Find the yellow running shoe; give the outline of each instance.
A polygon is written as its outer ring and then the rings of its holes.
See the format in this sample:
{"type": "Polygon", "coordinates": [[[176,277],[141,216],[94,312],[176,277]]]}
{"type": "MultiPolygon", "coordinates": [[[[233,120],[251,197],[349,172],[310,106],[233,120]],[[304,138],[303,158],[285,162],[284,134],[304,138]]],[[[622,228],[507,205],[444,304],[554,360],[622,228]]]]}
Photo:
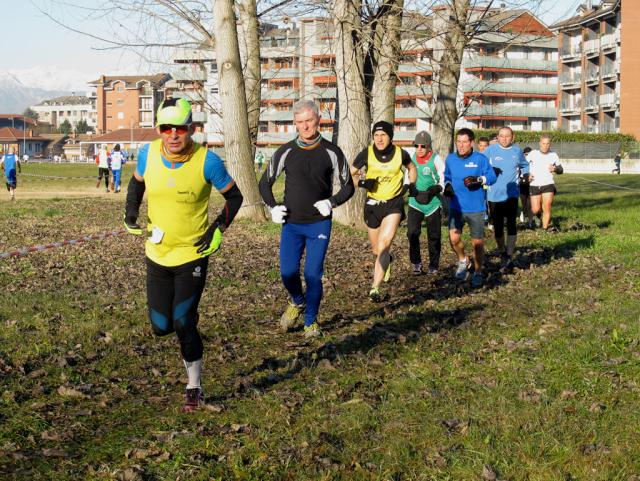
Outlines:
{"type": "Polygon", "coordinates": [[[280,326],[283,331],[286,332],[293,328],[297,323],[300,319],[305,309],[305,304],[297,305],[291,302],[290,302],[282,315],[280,319],[280,326]]]}

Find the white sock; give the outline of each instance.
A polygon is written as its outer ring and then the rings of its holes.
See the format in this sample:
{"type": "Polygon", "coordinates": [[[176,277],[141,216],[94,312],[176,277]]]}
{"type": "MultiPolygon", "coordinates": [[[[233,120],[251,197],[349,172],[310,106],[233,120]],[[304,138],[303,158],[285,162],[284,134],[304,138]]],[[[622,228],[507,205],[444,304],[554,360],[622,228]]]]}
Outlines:
{"type": "Polygon", "coordinates": [[[197,388],[201,387],[201,377],[202,359],[191,362],[187,362],[186,360],[183,360],[185,367],[187,371],[188,379],[187,389],[197,388]]]}

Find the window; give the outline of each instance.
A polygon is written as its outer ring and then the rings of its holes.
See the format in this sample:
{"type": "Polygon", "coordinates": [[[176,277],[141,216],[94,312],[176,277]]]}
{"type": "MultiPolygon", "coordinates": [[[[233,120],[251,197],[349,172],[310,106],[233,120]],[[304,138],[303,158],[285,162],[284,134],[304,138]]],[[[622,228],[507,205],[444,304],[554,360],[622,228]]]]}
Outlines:
{"type": "Polygon", "coordinates": [[[121,120],[124,119],[124,113],[122,112],[118,112],[117,117],[117,118],[121,120]]]}
{"type": "Polygon", "coordinates": [[[117,105],[123,105],[124,103],[124,99],[117,99],[117,105]]]}
{"type": "Polygon", "coordinates": [[[213,87],[210,89],[210,93],[213,94],[218,94],[219,90],[218,87],[213,87]]]}
{"type": "Polygon", "coordinates": [[[123,90],[124,90],[122,85],[118,85],[116,89],[117,92],[123,92],[123,90]]]}

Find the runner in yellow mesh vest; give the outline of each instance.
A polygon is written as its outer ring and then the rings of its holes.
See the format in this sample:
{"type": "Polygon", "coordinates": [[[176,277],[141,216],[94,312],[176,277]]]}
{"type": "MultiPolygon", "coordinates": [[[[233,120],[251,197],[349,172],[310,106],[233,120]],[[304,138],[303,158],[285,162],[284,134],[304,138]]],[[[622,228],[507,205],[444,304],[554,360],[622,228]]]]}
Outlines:
{"type": "Polygon", "coordinates": [[[399,225],[405,216],[403,196],[409,185],[409,172],[416,170],[408,153],[399,147],[392,145],[393,125],[384,121],[379,121],[372,127],[373,143],[357,155],[350,172],[359,186],[367,191],[367,198],[364,208],[364,221],[368,228],[368,234],[375,260],[373,280],[369,295],[370,301],[379,302],[383,299],[380,290],[381,283],[390,279],[392,257],[390,253],[390,248],[399,225]],[[359,180],[354,177],[360,176],[359,180]]]}

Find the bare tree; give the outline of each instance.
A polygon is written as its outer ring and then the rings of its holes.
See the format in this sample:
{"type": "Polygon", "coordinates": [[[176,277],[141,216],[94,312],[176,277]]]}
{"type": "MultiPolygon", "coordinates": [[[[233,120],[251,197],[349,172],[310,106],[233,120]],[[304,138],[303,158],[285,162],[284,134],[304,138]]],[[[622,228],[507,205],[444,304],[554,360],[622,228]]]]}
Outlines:
{"type": "Polygon", "coordinates": [[[227,163],[233,176],[247,200],[243,216],[257,219],[264,218],[264,211],[260,202],[260,196],[253,164],[253,150],[250,138],[245,87],[242,71],[235,14],[233,0],[213,0],[215,15],[216,49],[220,80],[219,87],[224,123],[224,134],[227,163]]]}

